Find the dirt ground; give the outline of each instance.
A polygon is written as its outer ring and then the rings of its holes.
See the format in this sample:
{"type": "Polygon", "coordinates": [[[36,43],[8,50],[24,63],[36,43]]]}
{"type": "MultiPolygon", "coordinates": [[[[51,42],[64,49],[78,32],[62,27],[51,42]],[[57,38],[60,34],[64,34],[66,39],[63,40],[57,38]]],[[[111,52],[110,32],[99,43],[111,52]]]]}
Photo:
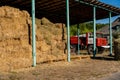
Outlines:
{"type": "Polygon", "coordinates": [[[0,80],[97,80],[104,77],[108,76],[114,73],[120,72],[120,61],[115,61],[113,57],[109,57],[105,55],[96,55],[96,59],[90,59],[74,60],[70,62],[70,63],[62,61],[58,62],[43,64],[37,64],[37,65],[34,69],[33,67],[21,69],[8,72],[0,72],[0,80]]]}

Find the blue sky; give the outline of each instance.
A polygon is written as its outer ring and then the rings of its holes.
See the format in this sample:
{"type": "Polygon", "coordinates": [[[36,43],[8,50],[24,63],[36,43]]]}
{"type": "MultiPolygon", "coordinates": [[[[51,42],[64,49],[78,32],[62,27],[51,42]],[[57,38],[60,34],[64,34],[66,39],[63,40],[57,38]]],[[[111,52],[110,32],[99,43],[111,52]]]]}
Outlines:
{"type": "MultiPolygon", "coordinates": [[[[120,8],[120,0],[98,0],[107,4],[109,4],[120,8]]],[[[108,23],[109,20],[108,18],[107,19],[103,19],[103,20],[97,20],[97,23],[108,23]]],[[[112,21],[114,21],[118,16],[112,17],[112,21]]],[[[120,16],[120,15],[119,15],[120,16]]]]}
{"type": "Polygon", "coordinates": [[[99,1],[109,4],[113,5],[120,8],[120,0],[99,0],[99,1]]]}

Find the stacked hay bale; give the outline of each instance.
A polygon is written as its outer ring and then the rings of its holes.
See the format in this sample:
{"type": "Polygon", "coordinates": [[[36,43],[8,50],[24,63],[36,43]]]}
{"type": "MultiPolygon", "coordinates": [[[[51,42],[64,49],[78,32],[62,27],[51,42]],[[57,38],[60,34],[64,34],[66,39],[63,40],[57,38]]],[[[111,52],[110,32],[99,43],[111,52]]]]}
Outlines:
{"type": "Polygon", "coordinates": [[[42,19],[36,19],[37,28],[36,31],[37,51],[37,61],[38,63],[44,61],[52,59],[60,58],[65,57],[65,53],[64,55],[66,48],[66,44],[65,46],[66,42],[66,38],[65,34],[66,36],[66,31],[65,26],[64,24],[58,23],[54,24],[47,19],[48,18],[43,17],[42,19]]]}
{"type": "Polygon", "coordinates": [[[29,14],[25,11],[21,11],[18,9],[6,6],[2,6],[4,7],[0,7],[0,13],[1,11],[0,16],[0,62],[1,60],[0,66],[0,70],[11,70],[17,68],[23,67],[27,67],[31,65],[31,63],[32,63],[30,59],[31,59],[31,46],[29,44],[28,27],[29,29],[28,22],[30,19],[30,18],[29,14]]]}
{"type": "Polygon", "coordinates": [[[116,33],[115,31],[113,35],[114,39],[114,48],[115,60],[120,60],[120,32],[118,30],[116,33]]]}
{"type": "MultiPolygon", "coordinates": [[[[30,16],[28,12],[23,10],[23,11],[20,10],[12,7],[6,6],[2,6],[4,7],[0,7],[0,44],[0,70],[5,71],[21,68],[31,66],[32,64],[32,46],[31,48],[32,42],[31,44],[32,39],[31,34],[32,34],[31,20],[30,16]]],[[[41,18],[43,19],[36,19],[36,37],[37,55],[37,63],[39,63],[50,59],[54,59],[58,58],[65,57],[66,43],[66,32],[65,25],[60,23],[54,24],[47,19],[45,18],[41,18]]]]}
{"type": "Polygon", "coordinates": [[[114,46],[115,59],[116,60],[120,60],[120,32],[118,31],[117,31],[113,33],[114,46]]]}
{"type": "Polygon", "coordinates": [[[120,60],[120,38],[119,38],[115,40],[114,43],[114,50],[115,56],[115,60],[120,60]]]}

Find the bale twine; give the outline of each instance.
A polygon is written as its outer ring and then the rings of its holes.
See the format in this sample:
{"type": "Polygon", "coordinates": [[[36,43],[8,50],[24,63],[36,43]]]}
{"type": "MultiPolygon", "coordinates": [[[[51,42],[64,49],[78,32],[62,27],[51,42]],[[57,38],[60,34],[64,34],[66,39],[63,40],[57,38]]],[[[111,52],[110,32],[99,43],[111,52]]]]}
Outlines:
{"type": "Polygon", "coordinates": [[[120,60],[120,37],[118,40],[117,38],[114,42],[114,50],[115,56],[115,60],[120,60]]]}

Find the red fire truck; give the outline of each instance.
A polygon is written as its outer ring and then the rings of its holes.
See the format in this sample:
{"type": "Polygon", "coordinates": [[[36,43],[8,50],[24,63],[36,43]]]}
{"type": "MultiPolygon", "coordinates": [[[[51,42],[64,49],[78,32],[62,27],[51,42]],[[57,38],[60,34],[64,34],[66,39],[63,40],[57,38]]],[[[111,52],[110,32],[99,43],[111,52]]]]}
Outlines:
{"type": "MultiPolygon", "coordinates": [[[[77,50],[77,49],[78,43],[79,45],[81,50],[82,49],[87,49],[88,53],[88,54],[92,54],[93,52],[93,33],[87,33],[85,34],[84,34],[77,36],[71,36],[70,39],[71,48],[73,48],[77,50]],[[78,38],[79,36],[79,44],[78,42],[78,38]]],[[[98,53],[102,51],[103,51],[104,48],[109,48],[107,41],[107,37],[106,39],[102,33],[96,33],[96,52],[98,53]]]]}

